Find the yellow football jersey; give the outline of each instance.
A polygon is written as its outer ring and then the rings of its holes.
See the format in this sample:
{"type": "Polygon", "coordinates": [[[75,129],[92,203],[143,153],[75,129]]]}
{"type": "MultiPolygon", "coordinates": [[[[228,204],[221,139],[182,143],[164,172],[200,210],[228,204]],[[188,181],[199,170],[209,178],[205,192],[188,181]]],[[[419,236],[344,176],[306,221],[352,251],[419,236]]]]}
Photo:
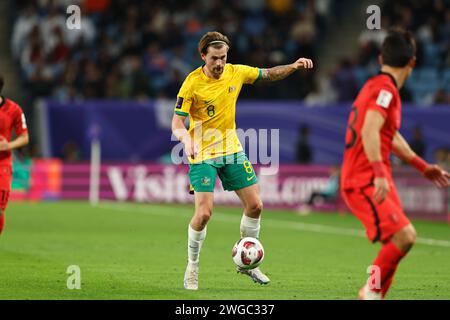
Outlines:
{"type": "Polygon", "coordinates": [[[201,66],[189,74],[183,83],[177,97],[177,102],[175,106],[175,113],[182,116],[189,116],[189,133],[194,141],[199,147],[199,152],[194,159],[188,159],[192,163],[197,163],[205,160],[235,153],[243,150],[236,133],[235,113],[236,103],[243,84],[253,84],[262,77],[261,69],[242,65],[226,64],[223,73],[219,79],[210,78],[205,75],[201,66]]]}

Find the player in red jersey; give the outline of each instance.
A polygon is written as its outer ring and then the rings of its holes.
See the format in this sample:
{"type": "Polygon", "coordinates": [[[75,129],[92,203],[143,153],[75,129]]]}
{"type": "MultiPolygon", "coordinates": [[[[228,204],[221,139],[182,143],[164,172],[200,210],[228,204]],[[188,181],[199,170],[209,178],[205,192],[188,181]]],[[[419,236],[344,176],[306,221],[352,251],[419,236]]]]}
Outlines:
{"type": "Polygon", "coordinates": [[[415,243],[416,231],[404,213],[392,176],[389,157],[391,152],[420,171],[424,177],[432,181],[439,187],[449,187],[449,174],[438,166],[429,164],[415,154],[399,132],[401,120],[401,102],[398,90],[402,87],[415,66],[415,41],[409,32],[397,29],[389,32],[382,45],[380,57],[381,70],[380,74],[368,80],[359,93],[354,103],[349,117],[341,179],[341,192],[346,203],[353,213],[364,225],[368,238],[374,242],[380,241],[382,246],[371,268],[371,276],[366,284],[359,292],[359,298],[369,300],[382,299],[386,295],[400,261],[415,243]]]}
{"type": "MultiPolygon", "coordinates": [[[[0,95],[0,234],[3,230],[5,222],[5,211],[7,206],[12,180],[12,154],[11,150],[21,147],[28,144],[29,140],[25,117],[20,106],[8,99],[7,99],[0,95]],[[11,141],[11,135],[14,129],[17,138],[11,141]]],[[[0,94],[3,88],[4,82],[3,78],[0,74],[0,94]]]]}

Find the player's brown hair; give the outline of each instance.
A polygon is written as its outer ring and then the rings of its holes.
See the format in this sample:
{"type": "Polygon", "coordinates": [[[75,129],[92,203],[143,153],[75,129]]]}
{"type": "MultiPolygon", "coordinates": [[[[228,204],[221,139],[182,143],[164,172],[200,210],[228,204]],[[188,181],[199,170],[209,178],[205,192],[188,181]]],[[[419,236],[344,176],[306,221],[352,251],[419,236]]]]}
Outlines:
{"type": "Polygon", "coordinates": [[[209,46],[219,49],[226,44],[229,48],[230,46],[230,42],[228,38],[224,35],[219,32],[215,31],[211,31],[213,32],[208,32],[204,35],[203,35],[198,44],[198,50],[199,54],[207,54],[207,49],[208,51],[209,46]]]}
{"type": "Polygon", "coordinates": [[[2,75],[0,73],[0,92],[1,94],[4,84],[4,80],[2,75]]]}
{"type": "Polygon", "coordinates": [[[381,54],[383,58],[383,63],[390,66],[395,67],[404,67],[408,64],[411,59],[415,57],[416,51],[416,43],[413,35],[408,31],[401,28],[394,28],[390,29],[388,34],[384,40],[381,49],[381,54]]]}

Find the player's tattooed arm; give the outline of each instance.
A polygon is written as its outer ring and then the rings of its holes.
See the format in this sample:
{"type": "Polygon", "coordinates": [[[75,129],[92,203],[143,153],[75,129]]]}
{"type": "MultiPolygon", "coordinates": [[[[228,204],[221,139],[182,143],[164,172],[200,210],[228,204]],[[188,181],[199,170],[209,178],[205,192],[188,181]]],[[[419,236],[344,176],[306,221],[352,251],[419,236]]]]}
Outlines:
{"type": "Polygon", "coordinates": [[[301,58],[291,64],[287,65],[282,65],[267,69],[261,69],[262,73],[262,80],[267,81],[276,81],[284,79],[297,70],[301,68],[309,69],[313,68],[313,64],[312,60],[305,58],[301,58]]]}

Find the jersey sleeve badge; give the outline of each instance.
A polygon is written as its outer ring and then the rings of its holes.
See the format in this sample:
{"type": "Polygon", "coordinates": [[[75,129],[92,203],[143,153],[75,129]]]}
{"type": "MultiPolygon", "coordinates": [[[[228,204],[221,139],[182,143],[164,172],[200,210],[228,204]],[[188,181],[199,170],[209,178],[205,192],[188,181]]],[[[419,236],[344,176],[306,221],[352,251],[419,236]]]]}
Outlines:
{"type": "Polygon", "coordinates": [[[386,90],[380,90],[379,94],[376,101],[376,104],[386,109],[388,108],[393,96],[394,95],[390,92],[386,90]]]}
{"type": "Polygon", "coordinates": [[[176,109],[180,109],[182,108],[183,100],[185,100],[181,97],[178,97],[176,104],[176,109]]]}

